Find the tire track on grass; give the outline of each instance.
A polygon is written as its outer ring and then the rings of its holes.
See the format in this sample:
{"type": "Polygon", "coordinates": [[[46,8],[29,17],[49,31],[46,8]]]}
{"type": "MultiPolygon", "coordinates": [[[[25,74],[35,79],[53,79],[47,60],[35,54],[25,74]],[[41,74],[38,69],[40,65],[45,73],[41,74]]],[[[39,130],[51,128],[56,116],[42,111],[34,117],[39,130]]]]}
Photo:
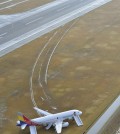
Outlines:
{"type": "Polygon", "coordinates": [[[61,42],[70,30],[77,22],[79,20],[77,20],[73,22],[67,30],[65,30],[65,31],[56,44],[51,47],[46,54],[46,58],[40,66],[38,81],[39,81],[39,85],[43,90],[45,96],[48,102],[50,107],[54,110],[56,111],[58,108],[55,104],[53,100],[53,98],[50,92],[49,91],[48,85],[47,82],[48,71],[50,63],[55,51],[61,42]]]}
{"type": "Polygon", "coordinates": [[[40,57],[45,49],[49,44],[49,43],[54,37],[57,33],[56,31],[53,35],[54,36],[51,36],[47,43],[46,43],[38,55],[33,66],[31,75],[30,80],[30,87],[31,99],[34,106],[37,107],[37,105],[34,97],[33,86],[32,82],[33,84],[33,78],[34,72],[40,57]]]}

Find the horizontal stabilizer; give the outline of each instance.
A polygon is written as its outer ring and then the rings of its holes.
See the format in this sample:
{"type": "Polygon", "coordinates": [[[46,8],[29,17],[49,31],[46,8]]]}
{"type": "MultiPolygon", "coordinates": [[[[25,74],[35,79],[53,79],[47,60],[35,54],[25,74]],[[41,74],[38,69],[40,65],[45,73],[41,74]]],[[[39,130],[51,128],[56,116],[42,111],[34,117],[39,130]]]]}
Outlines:
{"type": "Polygon", "coordinates": [[[35,126],[29,126],[30,130],[30,134],[37,134],[37,131],[35,126]]]}
{"type": "Polygon", "coordinates": [[[23,124],[22,126],[21,124],[21,128],[22,130],[25,129],[26,125],[27,127],[27,124],[23,124]]]}

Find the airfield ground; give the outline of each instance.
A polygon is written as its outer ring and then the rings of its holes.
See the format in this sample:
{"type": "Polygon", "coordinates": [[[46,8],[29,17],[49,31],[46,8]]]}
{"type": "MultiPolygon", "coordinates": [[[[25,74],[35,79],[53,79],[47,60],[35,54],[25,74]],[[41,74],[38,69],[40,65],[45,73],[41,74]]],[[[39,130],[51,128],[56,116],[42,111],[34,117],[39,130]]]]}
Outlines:
{"type": "MultiPolygon", "coordinates": [[[[71,122],[69,128],[63,130],[63,134],[72,134],[73,132],[76,134],[81,134],[87,131],[94,122],[104,111],[120,93],[120,51],[120,9],[119,11],[120,1],[116,0],[104,6],[99,8],[84,16],[79,19],[75,20],[64,26],[37,39],[18,49],[0,58],[0,88],[1,86],[0,95],[0,120],[1,126],[0,133],[5,134],[17,134],[15,133],[24,134],[29,133],[29,130],[22,131],[18,128],[15,125],[17,118],[17,112],[20,111],[24,113],[27,116],[31,118],[39,116],[32,109],[34,101],[31,97],[32,90],[29,90],[31,86],[29,79],[30,80],[32,69],[38,55],[46,43],[49,41],[48,47],[44,50],[35,68],[32,84],[32,88],[34,92],[34,98],[36,103],[40,108],[54,112],[62,111],[72,109],[80,109],[83,113],[82,118],[84,126],[78,128],[74,122],[71,122]],[[47,66],[49,64],[47,79],[47,85],[45,81],[47,66]],[[40,80],[44,88],[40,88],[40,84],[38,81],[39,76],[41,76],[40,80]],[[51,106],[57,107],[57,110],[53,110],[51,106]],[[56,50],[55,50],[56,44],[60,41],[56,50]],[[50,62],[50,58],[53,53],[51,61],[50,62]],[[68,33],[66,31],[69,29],[68,33]],[[54,49],[55,51],[53,54],[54,49]]],[[[53,134],[54,130],[47,131],[40,127],[37,131],[43,134],[53,134]]]]}
{"type": "Polygon", "coordinates": [[[120,132],[120,118],[119,120],[120,114],[120,106],[115,113],[106,124],[99,134],[119,134],[120,132]]]}
{"type": "MultiPolygon", "coordinates": [[[[5,4],[0,4],[0,15],[7,14],[12,14],[24,12],[32,9],[43,5],[53,1],[55,0],[24,0],[18,1],[20,0],[14,1],[14,0],[11,2],[5,3],[5,1],[3,1],[4,3],[5,4]]],[[[2,3],[2,1],[0,2],[2,3]]]]}

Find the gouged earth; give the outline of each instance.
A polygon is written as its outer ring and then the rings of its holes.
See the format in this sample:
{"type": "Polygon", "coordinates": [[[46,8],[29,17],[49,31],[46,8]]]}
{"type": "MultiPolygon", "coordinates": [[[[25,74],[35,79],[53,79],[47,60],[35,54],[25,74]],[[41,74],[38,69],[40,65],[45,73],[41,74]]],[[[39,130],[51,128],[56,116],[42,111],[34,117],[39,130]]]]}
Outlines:
{"type": "MultiPolygon", "coordinates": [[[[116,0],[102,7],[95,10],[79,19],[75,20],[76,22],[60,43],[55,52],[50,63],[48,71],[48,83],[49,91],[54,99],[55,103],[58,108],[58,111],[63,111],[71,109],[80,109],[83,113],[81,117],[85,126],[79,127],[78,128],[74,122],[70,122],[70,126],[66,129],[62,129],[64,134],[82,134],[88,130],[88,129],[105,110],[113,101],[120,93],[120,44],[120,9],[119,11],[120,1],[116,0]]],[[[29,130],[27,129],[23,131],[16,127],[15,125],[17,118],[17,112],[20,111],[30,118],[33,118],[38,116],[34,110],[32,109],[33,105],[32,101],[31,101],[29,81],[34,63],[39,53],[45,44],[49,39],[56,31],[58,32],[55,39],[51,40],[50,45],[55,45],[61,36],[61,32],[65,33],[63,32],[70,26],[75,22],[73,21],[66,25],[33,41],[22,47],[4,56],[0,60],[0,88],[1,86],[0,95],[0,116],[5,119],[0,121],[1,128],[0,130],[2,134],[28,134],[29,130]]],[[[52,111],[47,102],[43,102],[41,98],[42,96],[44,98],[43,90],[39,86],[36,78],[39,72],[35,71],[33,79],[33,88],[34,92],[35,100],[40,108],[47,110],[52,111]]],[[[53,128],[47,131],[42,127],[38,128],[38,133],[46,134],[50,134],[55,133],[53,128]]],[[[39,70],[40,65],[36,66],[36,70],[39,70]]],[[[44,59],[44,54],[40,59],[44,59]]]]}

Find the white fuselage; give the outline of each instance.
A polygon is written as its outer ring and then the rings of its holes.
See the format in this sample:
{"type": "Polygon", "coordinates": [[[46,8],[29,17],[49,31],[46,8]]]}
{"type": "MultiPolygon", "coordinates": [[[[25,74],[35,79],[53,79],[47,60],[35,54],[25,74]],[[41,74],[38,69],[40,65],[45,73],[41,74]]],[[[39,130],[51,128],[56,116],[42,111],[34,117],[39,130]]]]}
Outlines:
{"type": "Polygon", "coordinates": [[[77,110],[71,110],[69,111],[63,112],[55,114],[51,114],[47,116],[37,118],[30,120],[38,124],[45,124],[50,123],[54,123],[58,120],[64,120],[72,118],[75,111],[78,115],[82,114],[83,113],[77,110]]]}

